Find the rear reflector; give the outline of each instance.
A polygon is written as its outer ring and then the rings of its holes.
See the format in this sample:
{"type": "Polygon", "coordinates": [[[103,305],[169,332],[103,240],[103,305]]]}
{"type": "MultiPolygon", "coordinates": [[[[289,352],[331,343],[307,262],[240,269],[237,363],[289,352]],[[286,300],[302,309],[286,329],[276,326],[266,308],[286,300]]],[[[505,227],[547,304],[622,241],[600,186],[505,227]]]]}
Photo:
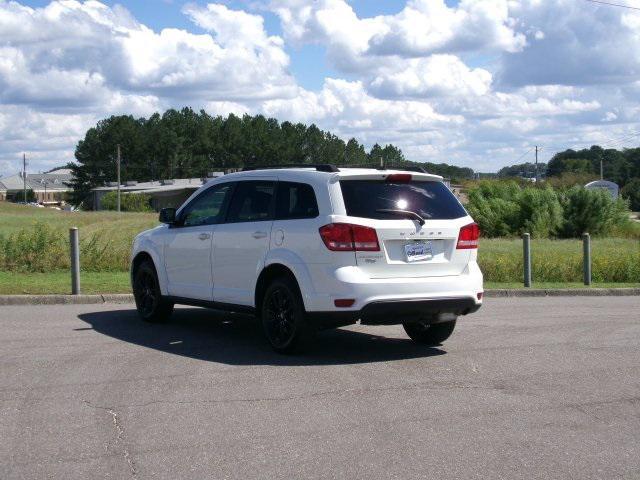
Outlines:
{"type": "Polygon", "coordinates": [[[472,223],[465,226],[460,229],[458,240],[456,248],[459,249],[476,249],[478,248],[480,232],[478,225],[476,223],[472,223]]]}
{"type": "Polygon", "coordinates": [[[355,299],[337,299],[335,300],[334,301],[334,305],[337,307],[350,307],[355,303],[355,299]]]}
{"type": "Polygon", "coordinates": [[[477,298],[480,302],[482,300],[483,296],[483,292],[478,292],[477,294],[477,298]]]}
{"type": "Polygon", "coordinates": [[[411,181],[412,179],[412,175],[410,174],[391,174],[386,177],[386,182],[391,183],[407,183],[411,181]]]}
{"type": "Polygon", "coordinates": [[[376,230],[372,228],[358,225],[342,223],[334,223],[323,226],[318,230],[327,248],[332,251],[380,251],[376,230]]]}

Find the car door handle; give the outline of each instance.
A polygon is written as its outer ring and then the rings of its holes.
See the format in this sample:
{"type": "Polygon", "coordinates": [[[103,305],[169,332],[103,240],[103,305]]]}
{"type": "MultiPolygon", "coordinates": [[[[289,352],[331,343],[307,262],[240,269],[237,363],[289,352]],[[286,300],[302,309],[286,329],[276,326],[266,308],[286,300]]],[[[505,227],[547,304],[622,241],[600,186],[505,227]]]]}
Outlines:
{"type": "Polygon", "coordinates": [[[265,232],[257,231],[252,234],[253,238],[258,239],[264,238],[267,237],[267,233],[265,232]]]}
{"type": "Polygon", "coordinates": [[[207,233],[200,233],[198,237],[201,240],[206,240],[210,238],[211,238],[211,234],[207,233]]]}

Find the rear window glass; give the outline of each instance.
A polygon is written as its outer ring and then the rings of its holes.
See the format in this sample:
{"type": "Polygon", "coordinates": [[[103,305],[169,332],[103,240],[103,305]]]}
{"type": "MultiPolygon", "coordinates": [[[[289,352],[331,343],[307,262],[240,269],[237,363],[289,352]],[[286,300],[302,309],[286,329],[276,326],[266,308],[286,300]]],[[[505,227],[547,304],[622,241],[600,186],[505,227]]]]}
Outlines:
{"type": "Polygon", "coordinates": [[[342,180],[340,183],[347,214],[351,216],[378,219],[398,219],[403,217],[379,210],[407,210],[416,213],[426,220],[454,219],[466,216],[466,212],[446,185],[441,182],[433,181],[413,181],[406,183],[389,183],[377,180],[342,180]]]}

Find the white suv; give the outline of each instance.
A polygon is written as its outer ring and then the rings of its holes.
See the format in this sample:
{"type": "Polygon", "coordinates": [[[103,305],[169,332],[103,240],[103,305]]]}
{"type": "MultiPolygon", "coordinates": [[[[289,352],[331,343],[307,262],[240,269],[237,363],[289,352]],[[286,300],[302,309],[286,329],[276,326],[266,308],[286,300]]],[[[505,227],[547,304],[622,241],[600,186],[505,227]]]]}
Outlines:
{"type": "Polygon", "coordinates": [[[291,352],[317,330],[357,323],[373,325],[402,324],[412,340],[429,345],[439,344],[452,334],[458,316],[474,312],[482,305],[483,277],[477,263],[478,227],[439,176],[422,172],[360,168],[338,168],[332,165],[248,170],[219,177],[198,189],[179,209],[163,209],[160,214],[162,225],[137,235],[132,250],[131,279],[138,312],[147,321],[163,321],[171,314],[175,303],[252,313],[260,318],[267,338],[277,352],[291,352]]]}

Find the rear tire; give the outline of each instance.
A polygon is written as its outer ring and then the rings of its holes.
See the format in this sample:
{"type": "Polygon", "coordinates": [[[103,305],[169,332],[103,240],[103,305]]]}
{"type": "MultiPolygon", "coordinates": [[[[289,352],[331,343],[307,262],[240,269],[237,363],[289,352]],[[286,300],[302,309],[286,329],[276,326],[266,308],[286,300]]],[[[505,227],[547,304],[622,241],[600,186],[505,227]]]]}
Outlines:
{"type": "Polygon", "coordinates": [[[434,346],[440,344],[449,338],[455,329],[456,320],[449,321],[435,324],[427,324],[423,322],[406,322],[402,324],[408,336],[414,341],[420,344],[434,346]]]}
{"type": "Polygon", "coordinates": [[[260,314],[264,333],[272,347],[276,352],[284,354],[292,353],[300,350],[302,346],[310,340],[312,333],[298,288],[294,281],[286,277],[281,277],[272,281],[266,289],[261,304],[260,314]]]}
{"type": "Polygon", "coordinates": [[[134,272],[133,291],[137,310],[141,319],[147,322],[154,323],[164,322],[173,314],[174,304],[168,301],[162,296],[156,271],[152,261],[144,260],[134,272]]]}

